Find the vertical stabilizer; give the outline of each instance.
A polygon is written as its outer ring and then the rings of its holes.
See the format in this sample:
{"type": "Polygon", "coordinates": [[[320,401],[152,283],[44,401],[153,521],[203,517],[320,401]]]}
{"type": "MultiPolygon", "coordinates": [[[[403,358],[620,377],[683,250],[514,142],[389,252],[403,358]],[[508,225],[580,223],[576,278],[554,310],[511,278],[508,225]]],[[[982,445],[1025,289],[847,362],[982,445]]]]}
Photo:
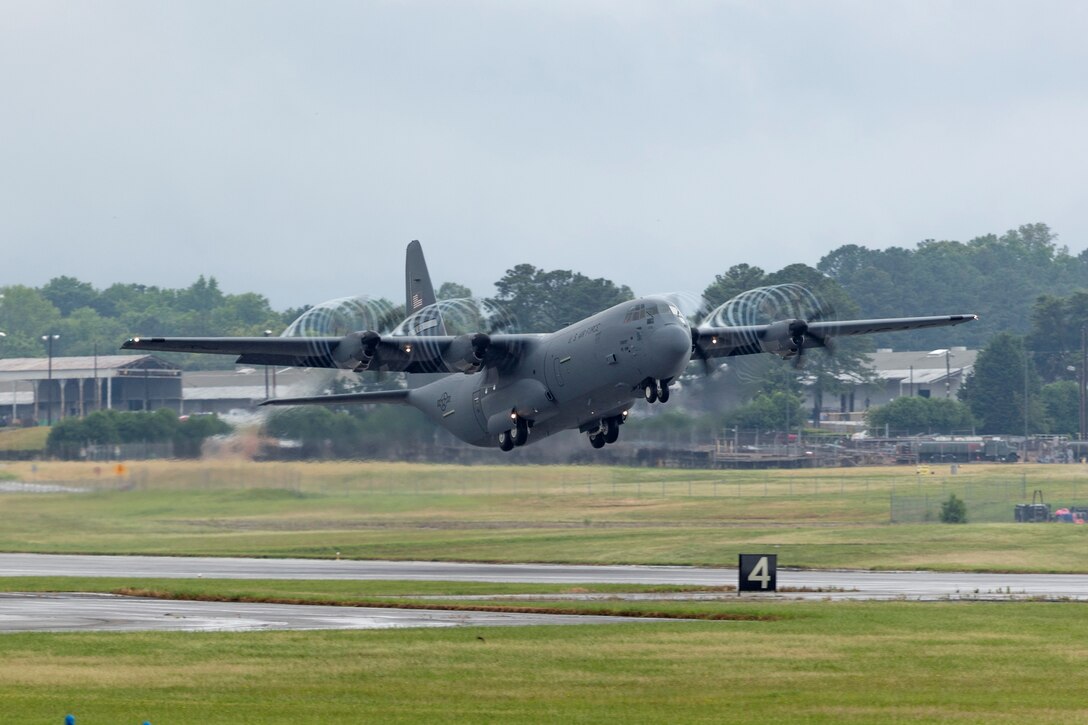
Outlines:
{"type": "MultiPolygon", "coordinates": [[[[436,304],[436,299],[421,246],[418,240],[414,240],[407,246],[406,265],[406,317],[411,318],[425,308],[436,304]]],[[[425,313],[417,318],[412,333],[420,335],[446,335],[443,319],[436,307],[433,315],[425,313]]]]}
{"type": "MultiPolygon", "coordinates": [[[[406,303],[405,314],[408,321],[407,330],[409,334],[421,336],[431,336],[446,335],[446,329],[430,278],[421,245],[416,239],[407,246],[406,263],[406,303]]],[[[417,388],[445,376],[447,372],[440,373],[421,373],[407,374],[407,384],[410,389],[417,388]]]]}

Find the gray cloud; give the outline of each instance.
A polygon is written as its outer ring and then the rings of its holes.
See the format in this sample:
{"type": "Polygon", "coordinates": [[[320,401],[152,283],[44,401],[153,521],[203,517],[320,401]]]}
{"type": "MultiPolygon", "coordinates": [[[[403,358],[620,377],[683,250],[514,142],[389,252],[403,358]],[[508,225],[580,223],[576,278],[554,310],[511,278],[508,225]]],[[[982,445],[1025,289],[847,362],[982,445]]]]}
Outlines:
{"type": "Polygon", "coordinates": [[[928,237],[962,239],[1035,221],[1047,221],[1075,252],[1087,246],[1088,222],[1079,173],[1088,161],[1084,31],[1087,11],[1081,3],[903,2],[473,3],[9,2],[0,5],[0,238],[6,251],[0,282],[38,284],[65,273],[105,286],[116,281],[177,286],[214,274],[228,291],[261,291],[280,308],[357,292],[400,298],[404,244],[422,239],[436,281],[458,281],[485,295],[507,268],[522,262],[607,277],[642,292],[701,289],[719,272],[740,261],[775,269],[793,261],[811,263],[838,244],[909,245],[928,237]]]}

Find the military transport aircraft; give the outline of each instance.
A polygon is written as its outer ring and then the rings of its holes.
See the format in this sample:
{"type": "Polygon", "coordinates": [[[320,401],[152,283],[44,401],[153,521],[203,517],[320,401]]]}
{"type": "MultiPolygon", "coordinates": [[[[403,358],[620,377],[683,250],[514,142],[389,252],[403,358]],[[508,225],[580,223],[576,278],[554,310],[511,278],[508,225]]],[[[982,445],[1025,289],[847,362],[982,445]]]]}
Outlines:
{"type": "Polygon", "coordinates": [[[696,357],[706,365],[711,358],[766,353],[797,361],[806,349],[830,346],[827,338],[961,324],[978,319],[975,314],[846,321],[808,321],[791,317],[766,324],[735,326],[691,326],[678,307],[665,297],[644,297],[617,305],[555,332],[543,334],[447,334],[419,242],[413,241],[407,247],[406,275],[407,319],[390,335],[362,329],[339,337],[133,338],[122,344],[125,349],[239,355],[237,363],[344,369],[357,372],[394,371],[407,373],[407,389],[267,400],[263,405],[396,403],[414,406],[461,440],[479,446],[499,446],[504,452],[569,428],[584,432],[595,449],[617,440],[621,426],[638,397],[650,403],[669,401],[671,384],[696,357]]]}

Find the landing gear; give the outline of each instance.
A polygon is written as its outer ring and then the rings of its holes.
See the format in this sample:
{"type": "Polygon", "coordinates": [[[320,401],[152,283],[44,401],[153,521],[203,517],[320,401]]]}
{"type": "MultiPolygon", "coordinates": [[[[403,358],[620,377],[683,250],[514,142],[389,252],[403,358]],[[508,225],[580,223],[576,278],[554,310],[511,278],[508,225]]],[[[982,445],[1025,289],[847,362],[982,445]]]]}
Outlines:
{"type": "Polygon", "coordinates": [[[610,418],[605,421],[604,442],[610,444],[614,443],[618,440],[619,434],[619,421],[615,418],[610,418]]]}
{"type": "Polygon", "coordinates": [[[626,411],[624,414],[600,420],[594,428],[586,431],[591,445],[596,449],[601,449],[604,445],[614,443],[618,440],[619,434],[619,427],[623,422],[626,411]]]}
{"type": "Polygon", "coordinates": [[[513,443],[517,446],[522,446],[527,442],[529,433],[528,421],[519,416],[516,419],[515,427],[512,431],[513,443]]]}
{"type": "Polygon", "coordinates": [[[649,403],[659,402],[664,403],[668,401],[670,396],[669,386],[669,380],[665,380],[657,381],[650,378],[643,386],[644,399],[649,403]]]}
{"type": "Polygon", "coordinates": [[[511,413],[511,419],[513,428],[499,433],[499,446],[502,451],[507,451],[511,450],[516,446],[523,446],[527,442],[529,434],[529,421],[519,416],[515,413],[511,413]]]}

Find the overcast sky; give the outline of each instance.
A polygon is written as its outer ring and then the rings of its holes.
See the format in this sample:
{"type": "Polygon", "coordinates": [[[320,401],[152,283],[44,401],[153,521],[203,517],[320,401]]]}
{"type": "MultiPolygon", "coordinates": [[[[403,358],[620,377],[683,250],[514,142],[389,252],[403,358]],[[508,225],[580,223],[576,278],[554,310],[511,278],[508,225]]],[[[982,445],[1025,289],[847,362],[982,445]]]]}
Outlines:
{"type": "Polygon", "coordinates": [[[403,297],[404,246],[420,238],[435,282],[458,281],[484,297],[514,264],[568,269],[630,285],[636,293],[701,290],[729,266],[743,261],[772,271],[795,261],[811,264],[840,244],[909,247],[926,238],[962,240],[1042,220],[1076,253],[1088,246],[1088,208],[1083,177],[1088,164],[1088,2],[654,2],[589,0],[529,2],[201,2],[0,0],[0,284],[39,285],[66,274],[103,286],[119,282],[188,287],[200,274],[215,276],[226,292],[263,292],[279,309],[351,294],[403,297]]]}

